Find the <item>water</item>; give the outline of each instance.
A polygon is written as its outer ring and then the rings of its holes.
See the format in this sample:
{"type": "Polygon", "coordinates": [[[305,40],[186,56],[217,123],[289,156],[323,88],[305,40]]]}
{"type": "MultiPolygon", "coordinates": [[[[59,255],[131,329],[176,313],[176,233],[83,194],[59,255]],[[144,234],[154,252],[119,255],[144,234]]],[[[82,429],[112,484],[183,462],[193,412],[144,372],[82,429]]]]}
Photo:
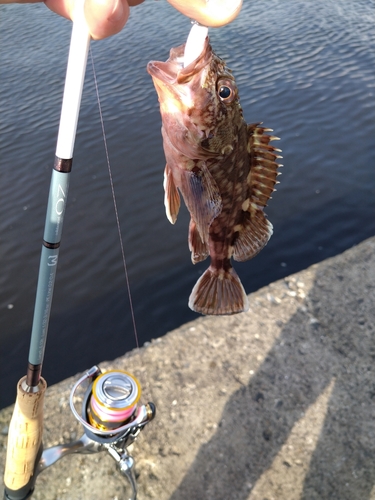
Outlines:
{"type": "MultiPolygon", "coordinates": [[[[267,210],[275,232],[266,248],[252,261],[235,265],[248,293],[275,280],[342,251],[375,234],[374,212],[375,120],[374,0],[342,0],[292,1],[271,0],[246,2],[238,19],[227,27],[209,31],[215,51],[227,60],[236,77],[247,122],[262,122],[279,136],[285,164],[279,187],[267,210]]],[[[170,48],[186,41],[190,22],[164,2],[148,2],[133,9],[126,30],[109,40],[92,43],[129,274],[140,345],[198,316],[186,307],[191,288],[208,263],[192,266],[187,245],[188,213],[183,209],[175,226],[171,226],[164,215],[162,182],[164,161],[160,131],[161,123],[155,90],[145,68],[149,59],[166,60],[170,48]]],[[[53,161],[71,28],[70,22],[51,13],[42,4],[0,6],[1,99],[0,216],[1,265],[0,274],[1,406],[9,405],[14,399],[16,382],[25,372],[47,198],[53,161]]],[[[43,373],[49,385],[103,360],[118,357],[135,346],[91,67],[89,62],[79,124],[43,373]]]]}

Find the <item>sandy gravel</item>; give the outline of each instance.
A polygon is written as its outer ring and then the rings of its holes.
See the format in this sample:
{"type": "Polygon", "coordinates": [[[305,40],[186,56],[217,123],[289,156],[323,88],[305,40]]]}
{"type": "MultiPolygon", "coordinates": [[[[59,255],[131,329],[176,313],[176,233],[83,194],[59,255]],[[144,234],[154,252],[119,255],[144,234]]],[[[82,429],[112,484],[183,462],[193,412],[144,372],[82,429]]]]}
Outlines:
{"type": "MultiPolygon", "coordinates": [[[[139,486],[139,499],[180,500],[375,500],[375,368],[375,236],[340,255],[270,285],[249,296],[251,307],[248,313],[227,317],[204,317],[182,326],[139,350],[100,366],[104,369],[118,367],[132,372],[142,381],[144,393],[143,402],[153,401],[157,408],[157,418],[149,424],[133,447],[139,486]]],[[[102,454],[68,456],[39,476],[33,498],[40,500],[127,500],[129,491],[125,481],[117,472],[112,457],[102,454]]],[[[49,388],[46,397],[44,447],[76,439],[82,432],[70,412],[68,398],[75,376],[49,388]]],[[[10,407],[0,412],[0,462],[3,470],[10,407]]]]}

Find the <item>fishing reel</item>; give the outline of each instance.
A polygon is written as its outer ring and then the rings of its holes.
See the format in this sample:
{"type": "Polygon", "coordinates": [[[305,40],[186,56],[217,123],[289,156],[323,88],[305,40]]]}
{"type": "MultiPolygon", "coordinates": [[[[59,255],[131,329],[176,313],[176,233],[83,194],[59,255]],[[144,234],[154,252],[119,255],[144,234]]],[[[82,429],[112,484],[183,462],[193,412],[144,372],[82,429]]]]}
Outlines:
{"type": "Polygon", "coordinates": [[[121,370],[113,370],[102,373],[99,367],[94,366],[83,375],[73,387],[70,396],[70,405],[73,415],[83,426],[88,437],[102,444],[121,443],[125,449],[132,443],[146,424],[154,418],[156,410],[154,403],[148,403],[139,407],[137,405],[141,395],[141,388],[137,379],[128,372],[121,370]],[[85,381],[89,381],[82,403],[81,415],[77,412],[74,400],[78,389],[85,381]]]}
{"type": "Polygon", "coordinates": [[[126,477],[130,484],[132,493],[128,500],[136,500],[137,494],[137,488],[134,470],[134,460],[128,452],[127,447],[133,443],[145,425],[155,417],[156,409],[153,403],[137,406],[141,393],[140,384],[134,376],[122,370],[114,370],[101,373],[100,367],[94,366],[83,375],[74,386],[70,395],[70,406],[74,417],[84,426],[84,434],[76,442],[55,446],[44,450],[40,459],[35,476],[52,465],[63,456],[74,453],[90,454],[103,451],[107,451],[115,461],[121,474],[126,477]],[[88,386],[82,399],[81,414],[76,410],[75,401],[77,392],[84,382],[88,382],[88,386]]]}

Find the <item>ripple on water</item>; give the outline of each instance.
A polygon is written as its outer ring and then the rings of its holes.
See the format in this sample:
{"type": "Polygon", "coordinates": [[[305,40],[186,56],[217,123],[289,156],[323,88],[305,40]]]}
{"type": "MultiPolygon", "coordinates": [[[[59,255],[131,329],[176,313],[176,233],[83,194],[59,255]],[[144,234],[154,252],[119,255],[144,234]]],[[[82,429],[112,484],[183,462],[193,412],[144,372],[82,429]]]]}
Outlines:
{"type": "MultiPolygon", "coordinates": [[[[369,1],[319,0],[314,2],[270,0],[263,2],[245,2],[239,18],[227,27],[209,31],[214,50],[226,60],[236,76],[246,121],[261,121],[280,135],[284,166],[281,182],[267,211],[275,231],[267,247],[252,261],[236,266],[248,292],[336,253],[374,234],[374,156],[373,139],[375,130],[373,10],[369,1]]],[[[174,227],[165,219],[162,187],[164,162],[157,97],[145,66],[150,59],[165,60],[171,47],[185,42],[190,23],[164,2],[147,2],[132,10],[130,21],[120,35],[92,44],[116,195],[141,342],[195,317],[186,307],[189,291],[207,263],[192,267],[187,246],[188,213],[183,209],[174,227]]],[[[1,247],[0,304],[1,343],[9,354],[4,365],[3,387],[13,387],[24,364],[20,353],[27,350],[47,196],[57,132],[71,24],[48,11],[42,4],[2,6],[0,132],[1,157],[0,230],[1,247]]],[[[110,359],[133,347],[126,291],[90,60],[85,83],[53,308],[46,374],[50,384],[105,358],[110,359]],[[67,345],[75,345],[78,338],[86,346],[77,353],[68,352],[69,366],[61,369],[58,361],[67,345]]],[[[4,404],[12,403],[12,389],[4,404]]]]}

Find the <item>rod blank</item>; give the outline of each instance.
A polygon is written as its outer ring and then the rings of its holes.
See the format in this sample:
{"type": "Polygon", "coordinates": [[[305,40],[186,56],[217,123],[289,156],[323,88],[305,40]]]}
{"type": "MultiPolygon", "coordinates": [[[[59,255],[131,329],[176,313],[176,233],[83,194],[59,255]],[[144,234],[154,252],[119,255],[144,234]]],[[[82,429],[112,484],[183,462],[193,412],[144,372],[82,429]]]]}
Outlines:
{"type": "Polygon", "coordinates": [[[27,384],[34,385],[40,377],[44,355],[56,273],[64,216],[66,207],[76,132],[90,41],[90,36],[84,16],[83,0],[79,0],[75,10],[63,98],[56,150],[56,156],[51,181],[45,225],[42,251],[41,256],[29,354],[29,366],[40,367],[32,372],[28,370],[27,384]]]}
{"type": "Polygon", "coordinates": [[[17,389],[17,399],[9,430],[6,463],[4,479],[5,487],[5,498],[9,500],[24,500],[29,497],[33,489],[35,480],[35,470],[42,448],[43,416],[43,406],[46,383],[41,376],[41,372],[47,335],[63,222],[67,199],[74,145],[87,60],[90,38],[83,11],[84,0],[77,0],[76,5],[62,106],[54,167],[51,182],[40,265],[29,355],[29,362],[26,377],[20,380],[17,389]]]}
{"type": "Polygon", "coordinates": [[[84,80],[90,41],[90,35],[84,17],[83,2],[79,1],[76,9],[71,40],[66,77],[62,107],[56,151],[56,157],[63,159],[71,159],[73,155],[74,146],[84,80]]]}

